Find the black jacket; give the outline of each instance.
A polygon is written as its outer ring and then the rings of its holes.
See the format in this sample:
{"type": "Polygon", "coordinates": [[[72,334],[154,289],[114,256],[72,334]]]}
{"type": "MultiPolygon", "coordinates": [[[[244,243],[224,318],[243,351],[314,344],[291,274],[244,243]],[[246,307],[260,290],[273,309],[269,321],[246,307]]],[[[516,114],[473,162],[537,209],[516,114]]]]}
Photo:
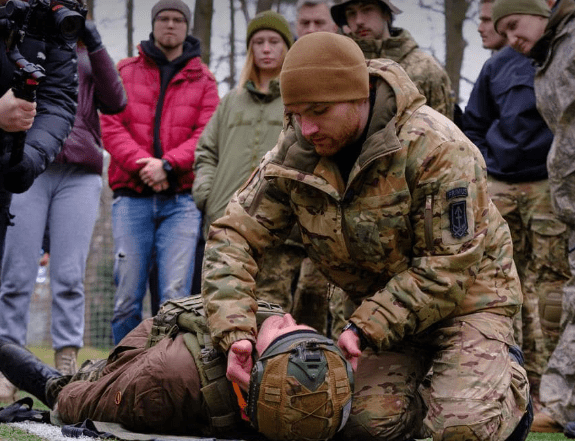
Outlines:
{"type": "MultiPolygon", "coordinates": [[[[32,183],[34,178],[44,171],[49,163],[53,161],[60,150],[73,125],[77,104],[78,82],[75,46],[54,42],[48,43],[28,37],[19,45],[20,52],[28,62],[41,65],[45,70],[45,78],[39,85],[36,92],[37,112],[32,128],[27,132],[24,153],[24,169],[22,173],[26,174],[19,186],[17,176],[12,176],[9,183],[6,178],[7,166],[7,152],[12,150],[13,135],[0,130],[0,151],[6,152],[1,157],[0,172],[3,178],[0,182],[0,188],[13,192],[24,192],[32,183]]],[[[15,67],[7,55],[5,41],[0,38],[0,97],[12,86],[15,67]]]]}

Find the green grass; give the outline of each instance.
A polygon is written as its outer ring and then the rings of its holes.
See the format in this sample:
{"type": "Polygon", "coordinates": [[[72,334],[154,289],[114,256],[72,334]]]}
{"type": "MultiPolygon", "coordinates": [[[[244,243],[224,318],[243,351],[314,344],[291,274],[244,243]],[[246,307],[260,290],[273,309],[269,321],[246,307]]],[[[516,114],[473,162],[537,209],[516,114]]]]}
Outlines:
{"type": "MultiPolygon", "coordinates": [[[[4,424],[0,424],[0,441],[44,441],[43,438],[31,434],[25,431],[4,424]]],[[[108,354],[108,350],[96,349],[98,348],[85,347],[80,350],[78,357],[78,367],[87,359],[92,359],[107,358],[108,354]]],[[[564,441],[569,439],[560,433],[530,433],[527,438],[527,441],[564,441]]],[[[44,362],[53,366],[54,362],[53,349],[46,347],[29,347],[30,350],[44,362]]],[[[34,409],[43,410],[49,409],[34,397],[34,409]]],[[[31,396],[24,392],[20,391],[19,397],[31,396]]],[[[4,407],[7,403],[0,403],[0,407],[4,407]]]]}
{"type": "Polygon", "coordinates": [[[22,441],[43,441],[43,438],[36,436],[18,428],[14,427],[4,424],[0,424],[0,440],[5,441],[11,441],[15,440],[22,441]]]}

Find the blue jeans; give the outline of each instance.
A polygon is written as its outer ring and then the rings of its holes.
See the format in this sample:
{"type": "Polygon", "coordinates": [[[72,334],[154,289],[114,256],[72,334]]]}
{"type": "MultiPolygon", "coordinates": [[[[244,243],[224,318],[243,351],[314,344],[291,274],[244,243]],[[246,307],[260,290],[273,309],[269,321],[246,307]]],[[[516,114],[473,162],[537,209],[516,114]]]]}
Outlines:
{"type": "Polygon", "coordinates": [[[117,289],[114,301],[114,310],[112,322],[113,337],[115,345],[142,321],[142,304],[146,293],[149,271],[155,254],[159,275],[158,279],[160,302],[190,295],[191,285],[193,277],[196,247],[200,231],[201,215],[194,202],[190,193],[169,196],[157,195],[146,197],[133,197],[121,196],[114,199],[112,206],[112,216],[115,253],[114,278],[117,289]]]}

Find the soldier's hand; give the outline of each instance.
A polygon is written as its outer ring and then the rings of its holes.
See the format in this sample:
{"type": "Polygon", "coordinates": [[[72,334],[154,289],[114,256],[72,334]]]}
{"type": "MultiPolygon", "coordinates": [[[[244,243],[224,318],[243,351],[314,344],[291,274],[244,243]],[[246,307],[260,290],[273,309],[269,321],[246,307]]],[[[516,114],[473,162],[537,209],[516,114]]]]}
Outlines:
{"type": "Polygon", "coordinates": [[[251,341],[247,340],[238,340],[232,344],[228,353],[227,368],[226,375],[229,381],[236,382],[244,391],[248,391],[251,371],[253,367],[253,361],[252,356],[253,346],[251,341]]]}
{"type": "Polygon", "coordinates": [[[1,129],[7,132],[16,132],[25,131],[31,128],[36,114],[36,103],[17,98],[14,95],[13,91],[10,88],[0,99],[0,129],[1,129]]]}
{"type": "Polygon", "coordinates": [[[338,340],[338,346],[342,351],[345,357],[350,363],[354,372],[357,370],[358,360],[361,354],[360,344],[360,340],[358,336],[354,331],[350,330],[345,330],[340,336],[338,340]]]}

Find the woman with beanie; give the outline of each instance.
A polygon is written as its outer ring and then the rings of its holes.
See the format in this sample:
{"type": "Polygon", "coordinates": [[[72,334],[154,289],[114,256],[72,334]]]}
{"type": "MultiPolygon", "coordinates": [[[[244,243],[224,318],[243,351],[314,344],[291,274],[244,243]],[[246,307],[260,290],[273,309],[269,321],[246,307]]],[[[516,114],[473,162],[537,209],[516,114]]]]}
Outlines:
{"type": "MultiPolygon", "coordinates": [[[[569,262],[572,275],[575,275],[575,179],[573,171],[575,160],[575,121],[572,116],[575,103],[575,3],[571,0],[558,0],[551,11],[549,0],[497,0],[492,7],[493,22],[497,32],[506,37],[511,47],[533,59],[537,67],[534,80],[537,108],[555,136],[547,158],[547,165],[552,202],[557,215],[569,227],[569,262]]],[[[540,389],[540,400],[544,407],[541,412],[535,414],[532,432],[563,432],[570,438],[575,437],[575,404],[573,397],[575,382],[573,371],[575,352],[575,280],[573,276],[563,287],[562,314],[562,334],[541,378],[540,389]]]]}
{"type": "MultiPolygon", "coordinates": [[[[282,15],[272,11],[264,11],[255,16],[248,24],[246,37],[247,53],[246,60],[241,73],[238,87],[232,90],[223,98],[199,140],[194,165],[195,178],[193,188],[193,196],[199,209],[203,212],[203,230],[205,239],[211,223],[223,215],[226,206],[236,190],[245,182],[267,152],[273,148],[282,129],[284,112],[278,80],[284,58],[294,40],[288,23],[282,15]]],[[[266,254],[265,261],[269,263],[260,274],[258,294],[266,300],[281,304],[288,312],[291,306],[291,284],[304,252],[303,248],[289,242],[266,254]]]]}

